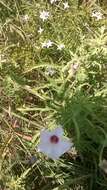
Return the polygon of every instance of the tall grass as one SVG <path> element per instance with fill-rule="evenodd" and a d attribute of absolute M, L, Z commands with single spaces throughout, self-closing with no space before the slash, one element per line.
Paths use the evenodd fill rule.
<path fill-rule="evenodd" d="M 69 8 L 64 10 L 63 1 L 61 0 L 53 4 L 46 0 L 1 0 L 0 3 L 0 68 L 0 160 L 0 190 L 43 190 L 47 189 L 52 190 L 107 190 L 107 178 L 106 174 L 100 167 L 101 162 L 107 158 L 107 88 L 106 82 L 107 80 L 107 16 L 106 2 L 94 1 L 81 2 L 76 0 L 68 0 Z M 58 161 L 53 161 L 37 151 L 37 145 L 39 141 L 39 137 L 40 131 L 44 128 L 55 128 L 58 124 L 62 124 L 66 134 L 73 141 L 76 151 L 73 152 L 72 149 L 61 157 Z M 49 17 L 44 23 L 40 17 L 40 11 L 49 11 Z M 53 45 L 49 48 L 42 47 L 42 43 L 49 40 L 53 41 Z M 91 16 L 93 11 L 99 12 L 103 15 L 101 20 Z M 57 50 L 60 44 L 64 44 L 64 48 Z M 38 31 L 40 27 L 44 29 L 41 35 Z"/>

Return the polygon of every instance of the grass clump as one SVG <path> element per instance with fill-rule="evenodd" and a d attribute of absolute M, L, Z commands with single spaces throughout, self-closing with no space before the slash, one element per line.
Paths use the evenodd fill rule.
<path fill-rule="evenodd" d="M 0 2 L 0 33 L 1 37 L 0 50 L 0 92 L 1 96 L 0 103 L 0 179 L 0 190 L 30 190 L 37 189 L 46 190 L 44 189 L 55 190 L 107 190 L 106 171 L 100 164 L 107 159 L 107 87 L 106 82 L 107 78 L 107 74 L 106 70 L 107 66 L 107 16 L 105 2 L 95 1 L 83 1 L 69 0 L 67 9 L 64 6 L 65 1 L 57 1 L 52 4 L 47 0 L 27 0 L 11 1 L 4 0 Z M 53 161 L 37 151 L 37 145 L 39 141 L 39 133 L 44 128 L 54 128 L 59 124 L 61 124 L 69 138 L 73 141 L 75 147 L 65 154 L 58 161 Z M 48 12 L 49 14 L 44 22 L 40 15 L 43 10 Z"/>

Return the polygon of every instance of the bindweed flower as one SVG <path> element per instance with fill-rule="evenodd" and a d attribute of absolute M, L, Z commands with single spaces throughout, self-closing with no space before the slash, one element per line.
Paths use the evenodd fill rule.
<path fill-rule="evenodd" d="M 43 21 L 43 22 L 48 19 L 49 15 L 49 12 L 48 11 L 44 11 L 44 10 L 40 12 L 40 17 Z"/>
<path fill-rule="evenodd" d="M 54 68 L 51 67 L 47 67 L 46 72 L 45 71 L 46 75 L 48 75 L 53 76 L 55 73 L 56 72 Z"/>
<path fill-rule="evenodd" d="M 52 46 L 53 44 L 53 42 L 49 40 L 47 42 L 43 42 L 42 44 L 42 48 L 48 48 Z"/>
<path fill-rule="evenodd" d="M 60 44 L 57 46 L 57 50 L 61 50 L 65 48 L 65 45 L 64 44 Z"/>
<path fill-rule="evenodd" d="M 58 127 L 52 131 L 45 130 L 41 131 L 40 136 L 40 144 L 38 145 L 38 149 L 41 153 L 42 152 L 52 159 L 57 159 L 63 154 L 69 150 L 72 145 L 73 147 L 73 142 L 72 144 L 69 140 L 61 138 L 63 137 L 63 131 L 62 127 Z"/>
<path fill-rule="evenodd" d="M 92 13 L 92 17 L 95 17 L 97 21 L 98 20 L 101 20 L 103 18 L 103 14 L 101 12 L 93 11 Z"/>
<path fill-rule="evenodd" d="M 45 30 L 44 29 L 40 27 L 38 31 L 38 33 L 42 34 L 41 33 Z"/>
<path fill-rule="evenodd" d="M 64 9 L 68 9 L 69 7 L 68 2 L 64 2 L 66 3 L 63 3 L 64 7 Z"/>

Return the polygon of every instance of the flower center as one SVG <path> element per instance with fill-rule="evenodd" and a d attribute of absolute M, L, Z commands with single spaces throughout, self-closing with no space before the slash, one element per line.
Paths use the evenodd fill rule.
<path fill-rule="evenodd" d="M 52 135 L 50 138 L 50 142 L 54 144 L 57 144 L 59 142 L 59 138 L 55 135 Z"/>

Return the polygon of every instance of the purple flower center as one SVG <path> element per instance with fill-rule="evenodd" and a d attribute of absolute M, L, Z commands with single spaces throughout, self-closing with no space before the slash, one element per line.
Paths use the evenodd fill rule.
<path fill-rule="evenodd" d="M 50 138 L 50 142 L 54 144 L 57 144 L 59 142 L 59 138 L 55 135 L 52 135 Z"/>

